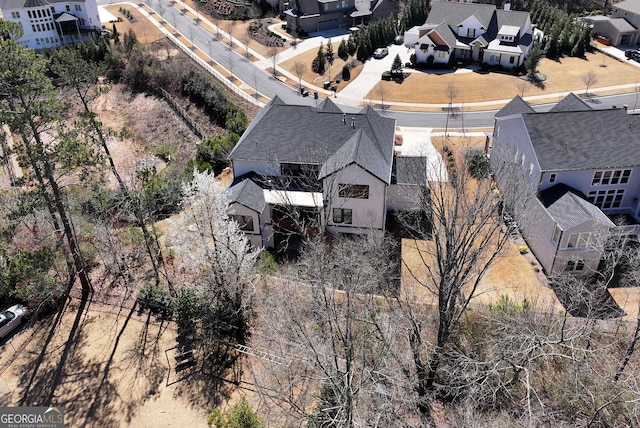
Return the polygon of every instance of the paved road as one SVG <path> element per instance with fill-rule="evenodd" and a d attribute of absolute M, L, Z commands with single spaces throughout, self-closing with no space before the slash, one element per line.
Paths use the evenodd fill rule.
<path fill-rule="evenodd" d="M 162 12 L 162 17 L 172 26 L 202 51 L 207 53 L 217 62 L 229 70 L 234 76 L 270 99 L 277 95 L 288 103 L 293 103 L 305 105 L 314 105 L 318 102 L 311 97 L 302 97 L 297 90 L 276 79 L 254 64 L 249 62 L 243 57 L 215 38 L 215 32 L 210 32 L 179 11 L 180 3 L 173 4 L 164 0 L 141 0 L 158 13 Z M 495 109 L 483 111 L 458 113 L 454 115 L 448 114 L 445 107 L 443 113 L 424 112 L 384 111 L 380 114 L 396 119 L 399 126 L 458 129 L 485 128 L 493 128 Z M 614 106 L 621 107 L 626 104 L 631 108 L 640 107 L 635 93 L 622 95 L 594 98 L 593 103 L 594 108 L 610 108 Z M 340 94 L 333 100 L 348 112 L 358 111 L 360 107 L 342 104 Z M 114 0 L 98 0 L 97 4 L 102 6 L 121 2 Z M 545 111 L 551 108 L 552 104 L 534 107 L 539 111 Z"/>

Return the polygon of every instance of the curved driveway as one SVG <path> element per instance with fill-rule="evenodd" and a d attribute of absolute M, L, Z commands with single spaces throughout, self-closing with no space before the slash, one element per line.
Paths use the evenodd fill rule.
<path fill-rule="evenodd" d="M 253 88 L 265 97 L 270 99 L 277 95 L 288 103 L 314 105 L 318 102 L 311 97 L 301 97 L 297 90 L 283 83 L 264 71 L 264 65 L 271 62 L 259 54 L 251 52 L 262 61 L 252 63 L 215 38 L 214 25 L 202 19 L 200 25 L 173 6 L 181 4 L 168 2 L 164 0 L 141 0 L 147 5 L 163 17 L 169 24 L 202 51 L 206 53 L 246 85 Z M 448 116 L 445 105 L 442 113 L 385 110 L 380 114 L 396 119 L 398 125 L 413 127 L 444 128 L 447 124 L 449 129 L 493 128 L 494 113 L 507 101 L 505 99 L 498 108 L 490 108 L 493 103 L 485 103 L 490 109 L 482 111 L 471 111 Z M 614 106 L 635 106 L 638 101 L 635 93 L 595 98 L 593 98 L 594 108 L 610 108 Z M 338 94 L 334 101 L 348 112 L 360 110 L 361 98 L 356 98 L 355 93 L 361 94 L 363 90 L 357 91 L 357 85 L 350 91 L 346 90 Z M 121 2 L 112 0 L 97 0 L 98 5 L 116 4 Z M 166 35 L 172 36 L 165 26 L 160 26 L 155 19 L 151 19 Z M 549 110 L 552 104 L 533 107 L 539 111 Z M 220 30 L 221 35 L 229 36 L 226 32 Z M 189 51 L 188 46 L 182 46 L 185 51 Z M 388 58 L 392 60 L 394 54 L 390 53 Z M 558 93 L 558 100 L 564 95 Z M 139 7 L 133 3 L 128 3 L 134 7 Z M 149 18 L 145 11 L 140 11 Z M 206 30 L 205 25 L 212 31 Z"/>

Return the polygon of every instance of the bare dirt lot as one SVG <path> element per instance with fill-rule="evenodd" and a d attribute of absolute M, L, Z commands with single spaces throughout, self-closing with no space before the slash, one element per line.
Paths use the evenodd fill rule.
<path fill-rule="evenodd" d="M 173 354 L 171 348 L 175 346 L 175 328 L 144 313 L 140 314 L 125 307 L 93 304 L 77 319 L 78 302 L 74 300 L 74 305 L 68 307 L 57 326 L 43 322 L 27 326 L 6 345 L 0 361 L 0 405 L 36 405 L 51 403 L 64 406 L 66 427 L 204 427 L 208 406 L 202 403 L 199 389 L 191 388 L 188 380 L 166 385 L 177 380 L 180 374 L 171 369 Z"/>

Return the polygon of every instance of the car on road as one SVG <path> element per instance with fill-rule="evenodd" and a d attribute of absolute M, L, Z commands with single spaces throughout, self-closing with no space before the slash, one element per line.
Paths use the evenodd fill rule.
<path fill-rule="evenodd" d="M 0 313 L 0 338 L 3 338 L 20 325 L 23 319 L 28 313 L 28 309 L 24 306 L 18 304 L 11 307 Z"/>
<path fill-rule="evenodd" d="M 383 58 L 388 55 L 389 52 L 387 48 L 378 48 L 374 51 L 373 56 L 375 59 L 379 59 Z"/>

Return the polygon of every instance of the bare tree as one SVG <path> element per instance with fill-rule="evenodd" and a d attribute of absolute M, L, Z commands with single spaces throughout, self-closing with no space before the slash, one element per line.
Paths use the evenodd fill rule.
<path fill-rule="evenodd" d="M 528 80 L 524 79 L 520 79 L 520 80 L 517 85 L 519 96 L 524 97 L 525 92 L 530 89 L 531 84 Z"/>
<path fill-rule="evenodd" d="M 330 242 L 316 238 L 307 244 L 300 260 L 280 275 L 291 278 L 268 288 L 269 293 L 264 301 L 266 311 L 260 311 L 263 317 L 262 324 L 271 326 L 266 336 L 254 335 L 252 341 L 255 345 L 269 346 L 271 350 L 290 359 L 290 366 L 272 366 L 265 371 L 269 374 L 267 384 L 259 385 L 265 399 L 280 407 L 295 419 L 307 419 L 311 426 L 374 426 L 376 419 L 385 426 L 383 415 L 392 412 L 376 400 L 376 392 L 387 381 L 384 377 L 387 349 L 382 342 L 376 340 L 377 328 L 385 329 L 393 324 L 381 309 L 383 300 L 374 295 L 389 289 L 392 267 L 379 256 L 387 251 L 380 236 L 364 236 L 351 239 L 337 238 Z"/>
<path fill-rule="evenodd" d="M 158 13 L 161 19 L 160 24 L 163 25 L 165 24 L 164 16 L 163 16 L 166 10 L 166 6 L 164 2 L 165 1 L 158 1 L 157 5 Z"/>
<path fill-rule="evenodd" d="M 299 89 L 302 88 L 302 83 L 301 79 L 303 74 L 306 72 L 307 68 L 306 64 L 303 63 L 299 61 L 296 61 L 293 65 L 293 69 L 295 73 L 299 80 Z"/>
<path fill-rule="evenodd" d="M 590 97 L 589 93 L 589 89 L 594 85 L 596 84 L 598 80 L 597 76 L 593 70 L 589 70 L 587 73 L 582 76 L 582 79 L 586 86 L 585 93 L 586 96 Z"/>
<path fill-rule="evenodd" d="M 500 199 L 496 196 L 491 179 L 487 177 L 475 179 L 469 175 L 461 153 L 455 163 L 450 163 L 448 179 L 442 174 L 437 178 L 431 177 L 427 190 L 419 201 L 421 218 L 410 217 L 403 219 L 403 225 L 414 237 L 414 251 L 421 262 L 414 266 L 405 263 L 404 267 L 418 290 L 422 290 L 433 296 L 437 311 L 435 334 L 431 332 L 412 308 L 412 294 L 406 290 L 396 295 L 392 301 L 407 318 L 409 327 L 407 331 L 411 358 L 413 362 L 412 374 L 415 378 L 415 391 L 418 397 L 417 404 L 425 425 L 433 425 L 431 405 L 440 374 L 441 365 L 445 362 L 452 349 L 452 339 L 459 327 L 460 320 L 474 297 L 484 275 L 497 258 L 508 241 L 508 232 L 503 223 Z M 416 172 L 427 182 L 424 172 Z"/>
<path fill-rule="evenodd" d="M 453 103 L 457 96 L 458 96 L 458 92 L 457 88 L 454 83 L 449 83 L 446 89 L 446 95 L 449 101 L 448 106 L 446 122 L 445 129 L 445 137 L 448 137 L 448 128 L 449 118 L 454 116 L 454 110 Z"/>
<path fill-rule="evenodd" d="M 237 20 L 231 20 L 227 21 L 227 23 L 226 30 L 229 36 L 229 48 L 231 49 L 233 46 L 233 41 L 234 35 L 237 29 Z"/>
<path fill-rule="evenodd" d="M 240 35 L 239 39 L 241 43 L 245 45 L 245 57 L 248 58 L 250 57 L 249 47 L 249 43 L 251 39 L 251 37 L 248 32 L 249 31 L 245 31 Z"/>
<path fill-rule="evenodd" d="M 374 88 L 374 92 L 376 96 L 380 99 L 381 103 L 381 109 L 384 110 L 385 108 L 384 100 L 389 97 L 391 92 L 389 88 L 385 85 L 385 83 L 381 81 Z"/>
<path fill-rule="evenodd" d="M 216 13 L 214 12 L 211 16 L 211 18 L 210 18 L 212 22 L 215 27 L 216 31 L 216 39 L 219 40 L 220 38 L 220 20 Z"/>
<path fill-rule="evenodd" d="M 268 49 L 267 53 L 271 60 L 272 64 L 272 73 L 274 77 L 277 75 L 277 71 L 276 67 L 278 58 L 279 57 L 278 52 L 278 50 L 276 46 L 272 46 Z"/>

